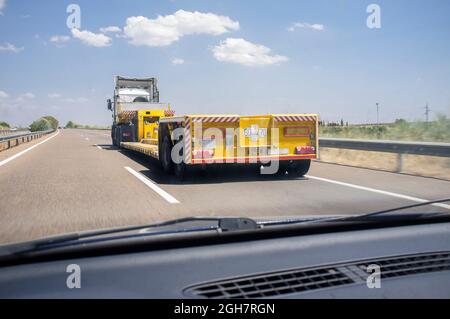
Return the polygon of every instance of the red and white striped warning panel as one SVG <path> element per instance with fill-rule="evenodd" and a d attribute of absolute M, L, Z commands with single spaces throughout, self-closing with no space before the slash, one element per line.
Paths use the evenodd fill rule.
<path fill-rule="evenodd" d="M 299 116 L 293 115 L 287 115 L 285 116 L 274 116 L 274 121 L 277 122 L 288 122 L 307 121 L 316 121 L 317 117 L 315 116 L 307 116 L 297 115 Z"/>
<path fill-rule="evenodd" d="M 191 135 L 191 123 L 190 119 L 187 119 L 185 126 L 184 139 L 185 145 L 184 152 L 185 158 L 184 160 L 186 164 L 192 163 L 191 162 L 191 146 L 192 142 Z"/>
<path fill-rule="evenodd" d="M 192 119 L 193 123 L 232 123 L 239 122 L 239 116 L 220 116 L 218 117 L 193 117 Z"/>
<path fill-rule="evenodd" d="M 120 118 L 124 119 L 128 119 L 129 120 L 134 119 L 137 115 L 137 111 L 123 111 L 118 114 Z"/>
<path fill-rule="evenodd" d="M 164 113 L 166 117 L 173 117 L 175 115 L 175 111 L 173 110 L 165 110 Z"/>

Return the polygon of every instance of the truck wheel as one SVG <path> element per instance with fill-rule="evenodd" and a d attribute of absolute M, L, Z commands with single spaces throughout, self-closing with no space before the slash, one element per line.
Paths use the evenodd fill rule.
<path fill-rule="evenodd" d="M 178 164 L 174 164 L 174 172 L 176 177 L 181 180 L 184 179 L 185 174 L 186 170 L 186 166 L 184 162 L 182 162 Z"/>
<path fill-rule="evenodd" d="M 286 162 L 284 161 L 279 161 L 279 167 L 277 173 L 276 171 L 276 176 L 281 177 L 285 177 L 288 170 L 288 166 Z"/>
<path fill-rule="evenodd" d="M 278 170 L 276 171 L 273 170 L 276 169 L 271 167 L 276 164 L 273 163 L 275 162 L 271 162 L 270 165 L 266 164 L 262 164 L 262 170 L 261 167 L 258 167 L 260 174 L 265 174 L 280 177 L 284 177 L 288 168 L 287 163 L 284 161 L 278 161 Z"/>
<path fill-rule="evenodd" d="M 293 177 L 301 177 L 305 175 L 309 171 L 311 163 L 311 162 L 312 161 L 309 159 L 305 160 L 289 161 L 288 168 L 287 170 L 289 175 Z"/>
<path fill-rule="evenodd" d="M 172 144 L 172 143 L 168 136 L 165 136 L 163 140 L 161 150 L 162 154 L 161 159 L 161 163 L 163 170 L 166 174 L 171 172 L 173 168 L 173 164 L 171 156 Z"/>

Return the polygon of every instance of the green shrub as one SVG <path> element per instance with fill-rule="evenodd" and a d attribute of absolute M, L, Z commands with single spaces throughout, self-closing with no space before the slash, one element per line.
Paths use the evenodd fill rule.
<path fill-rule="evenodd" d="M 40 131 L 44 131 L 52 129 L 52 125 L 49 120 L 48 120 L 44 118 L 40 118 L 40 119 L 33 122 L 30 126 L 30 131 L 33 132 Z"/>
<path fill-rule="evenodd" d="M 58 128 L 59 124 L 58 120 L 52 116 L 44 116 L 43 119 L 47 120 L 50 124 L 51 125 L 51 129 L 57 130 L 56 129 Z"/>
<path fill-rule="evenodd" d="M 73 121 L 69 121 L 66 125 L 65 127 L 70 129 L 71 128 L 76 128 L 77 124 L 76 125 Z"/>
<path fill-rule="evenodd" d="M 3 121 L 0 121 L 0 129 L 9 129 L 10 127 L 11 126 L 7 123 Z"/>

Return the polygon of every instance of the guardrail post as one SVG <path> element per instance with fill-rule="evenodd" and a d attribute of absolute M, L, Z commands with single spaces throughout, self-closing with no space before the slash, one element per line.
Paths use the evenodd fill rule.
<path fill-rule="evenodd" d="M 397 156 L 397 173 L 401 173 L 403 170 L 403 165 L 404 157 L 402 153 L 398 153 Z"/>

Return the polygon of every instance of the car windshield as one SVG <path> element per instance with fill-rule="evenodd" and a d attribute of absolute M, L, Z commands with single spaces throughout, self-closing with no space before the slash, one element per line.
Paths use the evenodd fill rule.
<path fill-rule="evenodd" d="M 392 214 L 405 216 L 450 213 L 450 155 L 450 1 L 374 1 L 197 1 L 98 1 L 0 0 L 0 247 L 53 238 L 53 244 L 126 229 L 124 236 L 175 235 L 181 232 L 253 230 L 304 222 L 335 221 L 371 213 L 371 220 Z M 384 211 L 405 206 L 402 210 Z"/>

